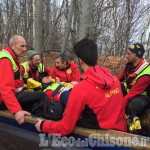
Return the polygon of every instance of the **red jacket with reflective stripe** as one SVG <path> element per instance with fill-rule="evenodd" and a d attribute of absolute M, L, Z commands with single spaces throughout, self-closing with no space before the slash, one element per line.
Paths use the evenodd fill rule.
<path fill-rule="evenodd" d="M 96 66 L 95 67 L 91 67 L 85 71 L 81 77 L 82 81 L 76 85 L 75 85 L 70 94 L 64 115 L 62 119 L 58 122 L 52 122 L 44 121 L 43 125 L 42 126 L 42 132 L 51 133 L 61 133 L 61 135 L 65 135 L 70 134 L 73 130 L 78 120 L 79 120 L 86 105 L 95 113 L 99 127 L 103 129 L 112 129 L 116 130 L 125 131 L 127 130 L 125 115 L 125 109 L 123 105 L 123 97 L 121 89 L 119 80 L 114 76 L 112 75 L 108 69 L 102 67 Z"/>
<path fill-rule="evenodd" d="M 42 69 L 39 73 L 39 71 L 37 67 L 34 71 L 29 64 L 29 62 L 27 62 L 26 68 L 25 69 L 24 67 L 23 65 L 20 65 L 20 70 L 22 78 L 23 79 L 25 84 L 27 84 L 27 79 L 32 78 L 37 81 L 38 78 L 41 73 L 43 73 Z M 48 73 L 47 74 L 49 77 L 50 75 L 51 70 L 47 67 L 44 65 L 43 64 L 44 69 L 44 73 Z M 26 69 L 27 73 L 27 77 L 24 77 L 25 71 L 25 70 Z M 30 68 L 27 69 L 27 64 L 28 66 Z"/>
<path fill-rule="evenodd" d="M 13 67 L 11 61 L 7 58 L 2 58 L 4 59 L 0 59 L 0 103 L 4 102 L 6 106 L 11 113 L 14 113 L 22 109 L 20 105 L 15 96 L 15 92 L 16 88 L 23 87 L 23 81 L 15 80 L 14 77 L 14 72 Z M 8 46 L 5 50 L 9 52 L 10 53 L 19 69 L 19 65 L 18 67 L 19 61 L 15 55 L 9 47 Z"/>
<path fill-rule="evenodd" d="M 79 81 L 80 79 L 80 73 L 77 65 L 68 61 L 68 65 L 66 69 L 61 69 L 63 70 L 58 69 L 55 65 L 51 71 L 51 78 L 56 79 L 57 76 L 60 80 L 60 82 L 66 82 Z"/>
<path fill-rule="evenodd" d="M 123 99 L 124 99 L 124 103 L 126 107 L 128 103 L 133 97 L 134 97 L 141 94 L 141 93 L 145 91 L 145 90 L 148 86 L 149 84 L 150 86 L 150 77 L 149 75 L 145 75 L 145 76 L 140 77 L 132 87 L 130 90 Z M 127 68 L 131 66 L 130 64 L 130 66 L 126 65 L 122 72 L 116 77 L 120 80 L 120 81 L 124 83 L 125 81 L 126 83 L 125 76 L 127 76 L 126 78 L 128 79 L 133 73 L 139 69 L 139 68 L 143 63 L 144 58 L 142 58 L 139 64 L 135 67 L 132 69 Z M 136 78 L 133 78 L 131 82 L 129 84 L 131 85 L 133 80 Z"/>

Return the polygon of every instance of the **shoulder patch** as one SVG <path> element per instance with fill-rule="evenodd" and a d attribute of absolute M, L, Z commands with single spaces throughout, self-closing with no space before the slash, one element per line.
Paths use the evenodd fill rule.
<path fill-rule="evenodd" d="M 71 74 L 72 70 L 71 72 L 71 69 L 67 69 L 67 73 L 70 74 Z"/>

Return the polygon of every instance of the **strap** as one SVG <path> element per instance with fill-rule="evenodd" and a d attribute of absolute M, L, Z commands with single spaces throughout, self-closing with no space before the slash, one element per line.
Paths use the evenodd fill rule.
<path fill-rule="evenodd" d="M 149 66 L 149 64 L 146 60 L 139 68 L 136 72 L 135 70 L 135 74 L 137 75 L 141 73 L 140 71 L 141 71 L 143 67 L 145 71 L 145 69 Z M 148 66 L 145 68 L 144 68 L 147 64 Z M 143 72 L 143 71 L 142 70 L 142 72 Z"/>
<path fill-rule="evenodd" d="M 10 53 L 4 49 L 0 52 L 5 52 L 10 56 L 12 57 Z"/>
<path fill-rule="evenodd" d="M 51 101 L 55 100 L 54 99 L 54 97 L 63 86 L 64 85 L 59 85 L 53 92 L 51 96 Z"/>
<path fill-rule="evenodd" d="M 142 67 L 139 68 L 135 73 L 136 76 L 140 75 L 147 67 L 149 67 L 150 65 L 149 63 L 144 63 L 144 65 L 142 65 Z M 133 80 L 134 77 L 130 77 L 126 80 L 127 88 L 131 89 L 133 85 L 129 86 L 129 83 Z M 142 71 L 141 70 L 144 66 L 146 66 Z M 147 66 L 146 65 L 147 65 Z M 141 71 L 141 72 L 140 71 Z"/>
<path fill-rule="evenodd" d="M 138 74 L 137 75 L 141 74 L 146 68 L 150 66 L 150 64 L 149 64 Z"/>

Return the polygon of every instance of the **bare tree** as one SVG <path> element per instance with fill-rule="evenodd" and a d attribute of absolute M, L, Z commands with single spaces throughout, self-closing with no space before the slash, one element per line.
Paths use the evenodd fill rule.
<path fill-rule="evenodd" d="M 3 31 L 4 27 L 4 21 L 2 13 L 2 4 L 0 2 L 0 20 L 1 24 L 0 29 L 0 43 L 4 42 L 3 41 L 4 33 L 4 29 Z"/>
<path fill-rule="evenodd" d="M 92 19 L 93 21 L 92 16 L 94 9 L 95 0 L 81 0 L 81 12 L 80 16 L 81 14 L 79 29 L 79 40 L 80 40 L 86 37 L 90 37 L 92 34 L 92 22 L 93 24 Z"/>
<path fill-rule="evenodd" d="M 35 37 L 34 44 L 34 49 L 41 54 L 42 54 L 43 37 L 42 35 L 43 27 L 43 1 L 40 0 L 36 0 L 35 3 L 35 17 L 34 15 L 35 21 L 35 26 L 34 24 L 35 28 L 35 29 L 34 33 L 35 31 L 35 35 L 34 39 Z"/>
<path fill-rule="evenodd" d="M 50 41 L 51 40 L 53 36 L 54 30 L 59 20 L 61 15 L 63 14 L 62 9 L 64 5 L 64 0 L 62 4 L 62 5 L 59 11 L 59 13 L 55 20 L 55 21 L 52 25 L 47 37 L 46 37 L 45 41 L 43 45 L 43 50 L 46 50 Z"/>
<path fill-rule="evenodd" d="M 70 6 L 68 16 L 66 28 L 65 35 L 63 42 L 63 43 L 62 47 L 61 52 L 64 52 L 66 48 L 69 35 L 71 27 L 73 13 L 74 11 L 74 5 L 76 0 L 72 0 Z"/>
<path fill-rule="evenodd" d="M 150 7 L 148 0 L 143 1 L 141 0 L 115 0 L 111 1 L 105 0 L 78 0 L 74 1 L 74 5 L 75 9 L 72 12 L 73 15 L 70 15 L 71 4 L 71 0 L 3 0 L 3 2 L 0 2 L 0 42 L 4 43 L 8 43 L 8 41 L 13 34 L 20 34 L 24 36 L 27 40 L 28 48 L 33 49 L 33 47 L 38 51 L 42 52 L 43 50 L 45 51 L 58 50 L 62 49 L 62 51 L 67 50 L 72 50 L 72 45 L 77 41 L 85 37 L 91 38 L 97 42 L 99 49 L 99 54 L 122 56 L 124 55 L 128 46 L 134 42 L 142 42 L 149 53 L 150 42 L 149 41 L 149 33 L 150 19 L 149 21 Z M 146 54 L 147 59 L 150 55 Z M 36 12 L 35 11 L 36 6 L 38 11 Z M 35 16 L 36 19 L 33 18 L 33 15 Z M 35 34 L 32 34 L 34 30 Z M 34 40 L 36 39 L 37 43 Z"/>

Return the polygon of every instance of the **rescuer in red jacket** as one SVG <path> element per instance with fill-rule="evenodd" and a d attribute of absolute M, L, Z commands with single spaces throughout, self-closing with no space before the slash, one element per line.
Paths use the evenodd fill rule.
<path fill-rule="evenodd" d="M 16 58 L 19 56 L 23 56 L 23 55 L 26 50 L 26 42 L 23 37 L 22 37 L 18 35 L 14 35 L 10 40 L 10 47 L 8 47 L 2 51 L 0 53 L 0 94 L 0 104 L 2 104 L 2 102 L 4 102 L 6 106 L 10 111 L 10 112 L 15 114 L 15 118 L 19 124 L 24 122 L 24 117 L 25 115 L 29 115 L 31 114 L 26 111 L 22 110 L 21 106 L 20 105 L 15 96 L 15 93 L 19 93 L 23 88 L 23 83 L 20 79 L 19 72 L 19 60 Z M 15 77 L 16 79 L 13 78 Z M 13 48 L 13 52 L 12 50 Z M 1 106 L 0 107 L 1 109 Z"/>
<path fill-rule="evenodd" d="M 68 61 L 68 57 L 67 54 L 63 53 L 59 53 L 59 54 L 54 56 L 55 64 L 55 65 L 51 71 L 51 78 L 56 79 L 56 80 L 58 83 L 61 82 L 67 82 L 78 81 L 79 83 L 80 77 L 80 73 L 77 65 Z"/>
<path fill-rule="evenodd" d="M 57 122 L 53 122 L 43 121 L 39 119 L 35 126 L 38 131 L 49 133 L 59 133 L 63 136 L 64 135 L 70 134 L 73 130 L 76 124 L 83 127 L 99 129 L 111 129 L 123 131 L 127 130 L 125 115 L 125 109 L 123 103 L 123 96 L 122 94 L 119 80 L 113 75 L 111 73 L 108 69 L 98 66 L 96 66 L 98 57 L 97 46 L 95 42 L 88 39 L 84 39 L 75 44 L 74 49 L 76 55 L 77 55 L 81 68 L 84 72 L 81 78 L 81 82 L 74 86 L 70 94 L 62 120 Z"/>
<path fill-rule="evenodd" d="M 148 108 L 150 100 L 150 65 L 143 57 L 143 56 L 145 52 L 143 45 L 140 43 L 134 43 L 136 44 L 132 44 L 128 49 L 126 55 L 128 62 L 123 70 L 117 77 L 123 84 L 122 85 L 122 89 L 124 97 L 123 100 L 124 100 L 124 104 L 126 108 L 128 114 L 135 114 L 130 116 L 140 115 L 138 114 L 140 114 Z"/>
<path fill-rule="evenodd" d="M 14 35 L 10 40 L 9 45 L 7 48 L 3 49 L 0 53 L 0 110 L 8 109 L 11 113 L 15 115 L 15 117 L 16 121 L 20 124 L 24 123 L 24 116 L 26 115 L 30 115 L 29 111 L 33 113 L 31 114 L 35 114 L 36 113 L 32 111 L 35 103 L 37 104 L 39 103 L 43 103 L 43 101 L 49 101 L 48 98 L 45 93 L 40 91 L 36 92 L 23 92 L 23 80 L 22 80 L 19 68 L 19 62 L 18 57 L 23 55 L 26 50 L 26 43 L 25 39 L 21 36 L 18 35 Z M 55 111 L 54 108 L 53 111 Z M 28 111 L 23 111 L 26 110 Z"/>
<path fill-rule="evenodd" d="M 26 88 L 27 84 L 27 79 L 32 78 L 37 81 L 38 77 L 43 73 L 47 73 L 50 77 L 50 74 L 51 70 L 43 64 L 41 62 L 40 54 L 37 52 L 33 50 L 29 51 L 28 51 L 27 55 L 28 57 L 28 61 L 24 62 L 20 65 L 20 70 L 22 78 L 24 81 L 24 85 Z"/>

